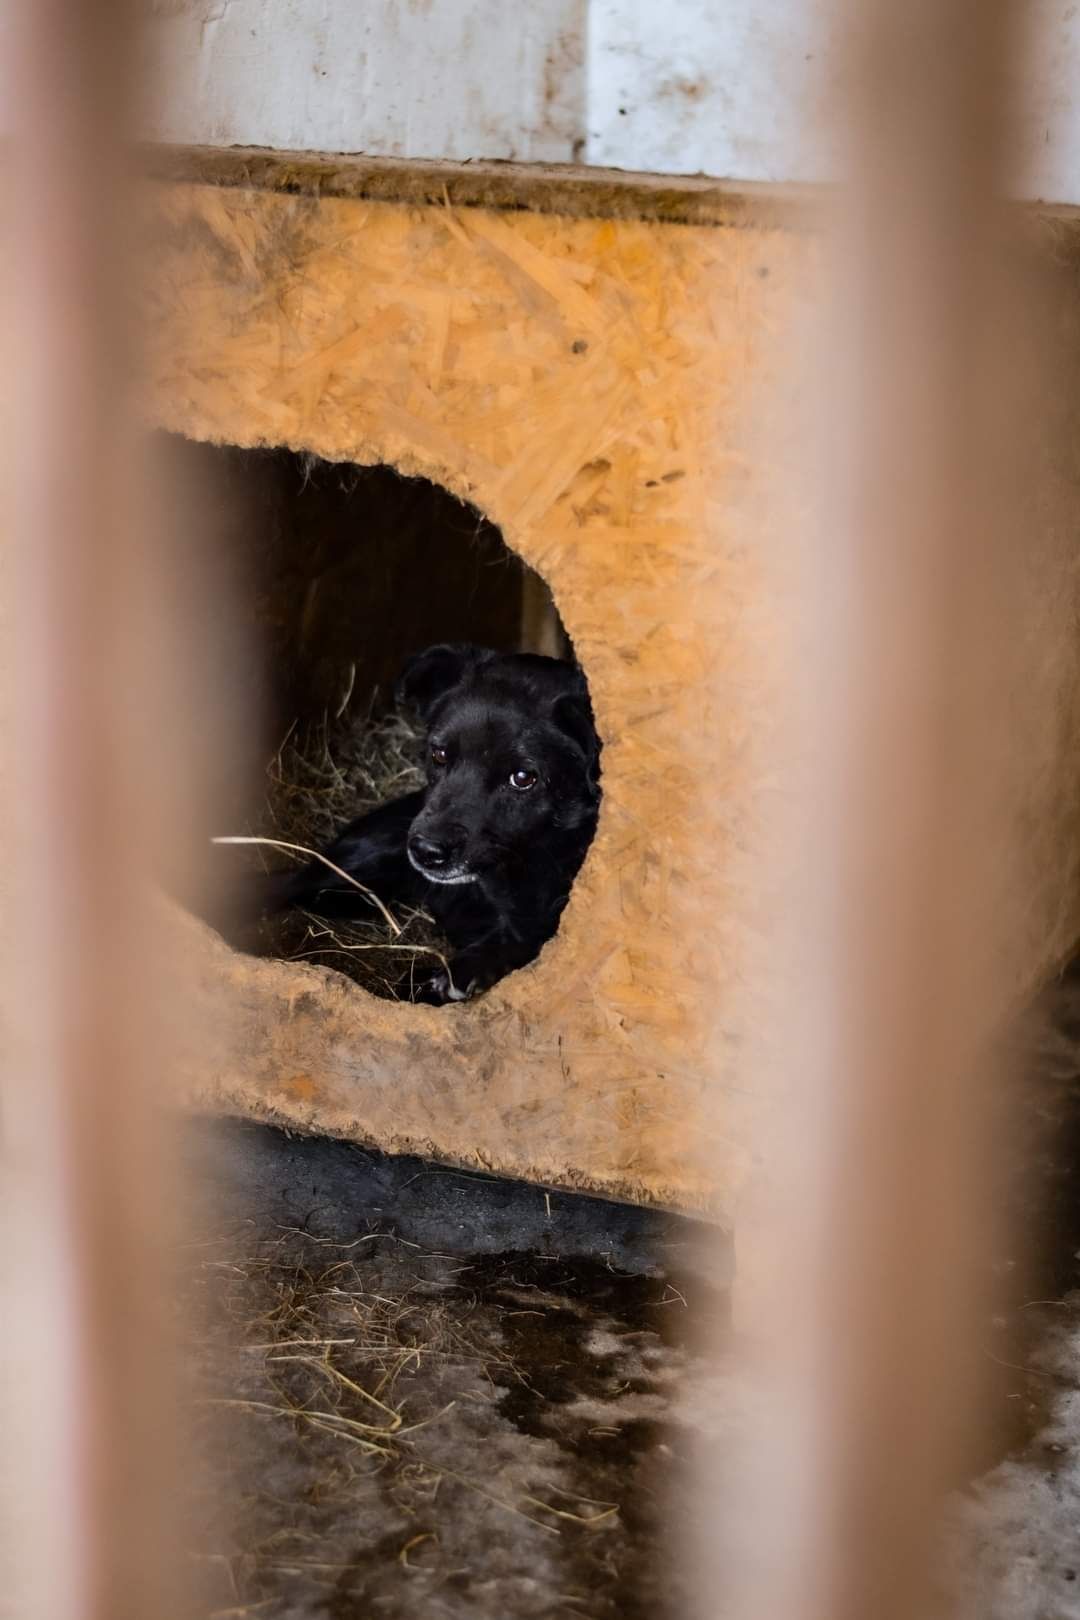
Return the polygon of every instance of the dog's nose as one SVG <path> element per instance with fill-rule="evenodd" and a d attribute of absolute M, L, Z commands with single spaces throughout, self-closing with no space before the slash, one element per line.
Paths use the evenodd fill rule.
<path fill-rule="evenodd" d="M 456 851 L 455 845 L 448 840 L 428 838 L 421 834 L 413 833 L 409 840 L 409 847 L 414 857 L 422 866 L 432 869 L 439 869 L 449 864 Z"/>

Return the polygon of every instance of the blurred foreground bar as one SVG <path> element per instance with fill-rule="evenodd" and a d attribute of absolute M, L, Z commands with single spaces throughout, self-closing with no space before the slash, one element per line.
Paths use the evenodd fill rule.
<path fill-rule="evenodd" d="M 980 1355 L 974 1328 L 993 1148 L 987 1117 L 997 1077 L 994 1040 L 1031 963 L 1023 955 L 1075 873 L 1053 866 L 1054 847 L 1031 847 L 1067 765 L 1063 696 L 1076 700 L 1074 510 L 1054 516 L 1034 498 L 1042 413 L 1051 411 L 1038 349 L 1045 284 L 1025 262 L 1024 217 L 1001 206 L 1010 128 L 1005 71 L 1018 44 L 1007 6 L 963 0 L 854 0 L 836 7 L 836 24 L 849 46 L 849 84 L 839 103 L 847 174 L 829 230 L 832 306 L 817 317 L 808 375 L 800 378 L 798 457 L 777 507 L 797 514 L 790 566 L 800 625 L 792 666 L 793 737 L 804 757 L 777 760 L 793 808 L 763 877 L 780 891 L 771 945 L 782 962 L 764 1067 L 776 1100 L 760 1150 L 771 1171 L 759 1244 L 746 1259 L 752 1283 L 770 1263 L 747 1369 L 764 1380 L 742 1473 L 717 1508 L 736 1526 L 735 1557 L 713 1582 L 737 1572 L 737 1613 L 751 1620 L 909 1620 L 948 1609 L 935 1578 L 941 1498 L 960 1479 L 978 1414 Z"/>
<path fill-rule="evenodd" d="M 12 9 L 10 82 L 18 94 L 4 190 L 8 566 L 5 581 L 5 823 L 7 871 L 3 1139 L 6 1257 L 4 1598 L 21 1620 L 158 1620 L 177 1610 L 176 1582 L 162 1531 L 169 1456 L 168 1361 L 160 1325 L 159 1216 L 164 1189 L 146 1092 L 160 1081 L 163 1063 L 156 1004 L 161 989 L 147 914 L 148 831 L 157 816 L 155 726 L 180 743 L 155 709 L 154 531 L 147 523 L 129 395 L 133 369 L 123 121 L 133 18 L 122 3 L 24 0 Z"/>

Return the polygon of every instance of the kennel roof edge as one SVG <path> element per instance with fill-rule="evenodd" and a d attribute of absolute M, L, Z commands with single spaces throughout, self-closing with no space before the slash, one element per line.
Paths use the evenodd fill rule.
<path fill-rule="evenodd" d="M 792 227 L 812 221 L 822 189 L 801 185 L 734 184 L 702 176 L 666 176 L 581 166 L 485 160 L 468 162 L 428 161 L 306 151 L 284 151 L 250 147 L 179 146 L 160 143 L 144 147 L 145 169 L 151 178 L 333 198 L 360 198 L 409 206 L 442 205 L 528 211 L 574 218 L 624 218 L 679 224 L 738 226 L 744 224 L 781 223 Z"/>
<path fill-rule="evenodd" d="M 813 228 L 833 189 L 825 184 L 727 181 L 704 175 L 668 175 L 566 164 L 521 163 L 505 160 L 423 160 L 305 150 L 153 143 L 143 144 L 144 170 L 151 179 L 253 189 L 314 197 L 363 198 L 408 206 L 445 205 L 556 214 L 569 218 L 621 218 L 672 224 L 742 227 L 782 226 L 789 229 Z M 1019 198 L 1016 205 L 1034 218 L 1057 227 L 1060 235 L 1080 241 L 1080 206 Z"/>

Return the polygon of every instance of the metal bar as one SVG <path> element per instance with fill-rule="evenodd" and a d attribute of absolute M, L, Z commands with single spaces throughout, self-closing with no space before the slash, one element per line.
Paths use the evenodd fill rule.
<path fill-rule="evenodd" d="M 1010 36 L 1008 7 L 965 0 L 857 0 L 835 7 L 834 25 L 850 47 L 848 85 L 836 101 L 844 178 L 831 227 L 832 308 L 818 322 L 802 393 L 786 514 L 797 513 L 789 580 L 801 625 L 792 659 L 793 726 L 802 758 L 779 761 L 794 807 L 772 850 L 782 900 L 772 940 L 777 987 L 772 1046 L 761 1052 L 763 1091 L 772 1094 L 760 1152 L 772 1167 L 763 1232 L 746 1263 L 772 1268 L 757 1303 L 754 1375 L 764 1376 L 765 1395 L 736 1487 L 720 1500 L 743 1537 L 722 1580 L 736 1570 L 736 1612 L 756 1620 L 907 1620 L 939 1610 L 934 1560 L 942 1497 L 977 1417 L 974 1260 L 987 1158 L 984 1100 L 990 1035 L 1009 993 L 1010 863 L 1019 836 L 990 718 L 1015 662 L 1017 636 L 1010 633 L 1011 533 L 1001 483 L 1014 440 L 1016 395 L 1005 362 L 1009 303 L 1000 273 L 1004 74 Z"/>
<path fill-rule="evenodd" d="M 12 892 L 6 909 L 8 1034 L 2 1111 L 6 1204 L 18 1248 L 8 1259 L 9 1351 L 7 1455 L 9 1591 L 14 1612 L 28 1620 L 159 1620 L 173 1611 L 177 1589 L 164 1538 L 168 1444 L 168 1375 L 160 1313 L 162 1166 L 149 1101 L 163 1054 L 154 1044 L 154 1002 L 159 990 L 144 886 L 156 809 L 152 598 L 153 530 L 137 523 L 138 457 L 128 397 L 132 357 L 124 144 L 133 15 L 121 0 L 25 0 L 13 15 L 10 41 L 15 127 L 6 193 L 7 481 L 11 541 L 8 589 L 6 814 Z"/>

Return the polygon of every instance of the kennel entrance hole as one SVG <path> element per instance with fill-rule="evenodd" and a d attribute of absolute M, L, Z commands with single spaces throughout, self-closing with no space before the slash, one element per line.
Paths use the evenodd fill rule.
<path fill-rule="evenodd" d="M 417 650 L 441 640 L 468 640 L 504 651 L 527 650 L 568 657 L 569 645 L 546 583 L 504 544 L 497 527 L 478 511 L 429 479 L 404 476 L 390 466 L 327 462 L 305 453 L 208 445 L 170 436 L 169 449 L 205 492 L 202 503 L 226 530 L 221 540 L 240 555 L 236 589 L 249 599 L 262 648 L 272 720 L 286 725 L 387 707 L 400 666 Z"/>
<path fill-rule="evenodd" d="M 170 437 L 166 449 L 199 490 L 199 507 L 212 527 L 211 548 L 229 554 L 232 625 L 214 627 L 215 637 L 233 632 L 248 649 L 244 723 L 258 730 L 256 747 L 246 739 L 209 809 L 207 836 L 258 835 L 318 849 L 351 818 L 421 784 L 419 735 L 393 707 L 395 682 L 408 657 L 437 642 L 458 641 L 569 658 L 573 653 L 546 583 L 505 545 L 498 528 L 478 511 L 429 479 L 403 476 L 392 467 L 331 463 L 301 452 L 205 445 Z M 243 941 L 261 954 L 311 958 L 345 972 L 376 992 L 387 993 L 386 963 L 373 961 L 380 941 L 367 930 L 318 929 L 308 918 Z M 289 864 L 289 857 L 229 852 L 239 883 L 244 858 L 263 866 Z M 404 943 L 438 949 L 422 923 L 410 922 Z"/>

